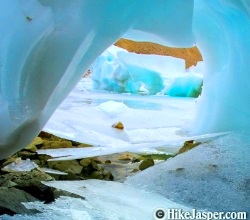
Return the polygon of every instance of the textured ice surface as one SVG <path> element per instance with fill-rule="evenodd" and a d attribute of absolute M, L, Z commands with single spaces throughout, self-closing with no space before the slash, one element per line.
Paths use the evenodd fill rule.
<path fill-rule="evenodd" d="M 51 219 L 55 220 L 59 219 L 66 220 L 71 219 L 78 220 L 89 219 L 94 220 L 98 219 L 103 220 L 116 220 L 120 219 L 129 220 L 139 220 L 137 219 L 149 220 L 154 219 L 154 213 L 157 208 L 162 208 L 166 210 L 169 208 L 179 208 L 188 212 L 188 208 L 172 202 L 157 194 L 146 192 L 143 190 L 136 189 L 125 184 L 110 181 L 92 180 L 85 180 L 83 181 L 63 181 L 45 182 L 46 185 L 67 191 L 81 196 L 86 199 L 63 197 L 57 199 L 56 202 L 49 204 L 45 204 L 41 202 L 26 203 L 24 204 L 27 208 L 36 209 L 42 212 L 31 217 L 18 215 L 13 217 L 6 216 L 1 219 L 8 219 Z"/>
<path fill-rule="evenodd" d="M 146 192 L 143 190 L 136 189 L 132 187 L 122 183 L 108 181 L 94 180 L 89 180 L 85 181 L 62 181 L 48 182 L 44 184 L 60 189 L 82 196 L 86 199 L 88 211 L 90 215 L 98 213 L 102 215 L 102 219 L 153 219 L 153 216 L 155 209 L 161 207 L 167 210 L 167 208 L 181 208 L 185 210 L 189 210 L 185 207 L 181 206 L 166 199 L 160 195 L 153 193 Z"/>
<path fill-rule="evenodd" d="M 250 138 L 249 133 L 233 133 L 202 145 L 176 157 L 166 161 L 135 175 L 124 182 L 135 187 L 157 193 L 177 203 L 196 208 L 217 211 L 250 211 L 250 183 L 250 151 L 249 146 Z"/>

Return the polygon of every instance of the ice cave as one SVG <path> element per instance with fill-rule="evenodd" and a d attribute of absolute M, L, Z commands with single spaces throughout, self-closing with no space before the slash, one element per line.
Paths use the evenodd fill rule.
<path fill-rule="evenodd" d="M 184 153 L 139 172 L 121 182 L 99 180 L 65 181 L 53 181 L 43 182 L 44 186 L 53 187 L 80 196 L 76 197 L 61 196 L 54 203 L 46 204 L 37 201 L 23 204 L 28 209 L 39 211 L 30 215 L 19 213 L 12 216 L 4 214 L 1 219 L 177 219 L 169 216 L 158 217 L 155 210 L 159 209 L 164 210 L 177 209 L 190 212 L 194 209 L 205 213 L 202 219 L 216 219 L 215 212 L 231 213 L 231 219 L 247 219 L 245 214 L 250 211 L 250 154 L 249 150 L 250 108 L 249 54 L 250 48 L 250 0 L 110 0 L 73 0 L 0 0 L 0 126 L 0 157 L 2 161 L 27 146 L 42 130 L 76 142 L 85 143 L 94 146 L 85 148 L 43 149 L 37 150 L 36 155 L 50 155 L 49 161 L 78 160 L 83 158 L 127 152 L 176 154 L 184 142 L 192 140 L 202 144 Z M 112 45 L 121 38 L 144 42 L 151 42 L 174 48 L 189 48 L 197 45 L 204 60 L 187 71 L 184 60 L 169 56 L 136 54 Z M 118 132 L 110 125 L 121 121 L 126 128 Z M 23 165 L 37 169 L 28 159 Z M 83 78 L 88 69 L 92 70 L 90 78 Z M 0 208 L 3 207 L 0 197 Z M 242 218 L 236 217 L 240 213 Z"/>

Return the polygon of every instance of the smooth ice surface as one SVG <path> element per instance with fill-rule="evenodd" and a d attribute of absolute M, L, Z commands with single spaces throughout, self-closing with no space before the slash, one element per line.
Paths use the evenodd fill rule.
<path fill-rule="evenodd" d="M 64 175 L 68 175 L 68 173 L 62 172 L 58 170 L 48 168 L 44 167 L 42 168 L 38 168 L 41 170 L 47 173 L 51 174 Z"/>
<path fill-rule="evenodd" d="M 85 89 L 85 79 L 82 80 L 59 107 L 46 125 L 43 130 L 68 139 L 97 146 L 106 147 L 110 148 L 110 152 L 118 147 L 120 152 L 125 149 L 138 148 L 146 144 L 155 143 L 159 144 L 159 142 L 172 143 L 181 142 L 189 138 L 180 130 L 192 120 L 196 103 L 194 98 L 175 98 L 163 96 L 135 96 L 124 94 L 88 92 Z M 124 124 L 124 129 L 120 130 L 112 127 L 113 124 L 120 121 Z M 99 153 L 96 149 L 95 153 Z"/>
<path fill-rule="evenodd" d="M 22 159 L 18 160 L 18 158 L 16 161 L 9 164 L 2 168 L 2 170 L 9 172 L 21 172 L 30 171 L 38 167 L 38 165 L 32 161 L 29 160 L 31 159 L 21 160 Z"/>
<path fill-rule="evenodd" d="M 161 195 L 179 204 L 187 205 L 195 208 L 213 211 L 250 211 L 250 193 L 249 189 L 250 155 L 249 145 L 250 139 L 249 133 L 230 133 L 228 135 L 199 146 L 189 151 L 150 168 L 129 178 L 125 183 L 130 185 L 139 189 L 144 189 Z"/>
<path fill-rule="evenodd" d="M 191 98 L 178 98 L 159 96 L 134 96 L 122 94 L 86 92 L 85 87 L 86 84 L 85 79 L 82 80 L 59 107 L 44 128 L 44 130 L 61 137 L 92 145 L 94 147 L 70 149 L 56 149 L 38 150 L 38 154 L 47 154 L 57 158 L 51 160 L 65 160 L 96 156 L 128 151 L 135 152 L 153 152 L 176 153 L 186 140 L 191 140 L 204 141 L 225 134 L 223 133 L 211 134 L 196 136 L 188 136 L 182 131 L 192 120 L 196 104 L 196 100 Z M 122 122 L 124 126 L 123 130 L 116 129 L 111 126 L 118 121 Z"/>
<path fill-rule="evenodd" d="M 1 131 L 0 136 L 0 159 L 4 158 L 14 153 L 29 143 L 36 136 L 59 105 L 74 87 L 91 64 L 106 48 L 114 43 L 128 31 L 140 33 L 140 38 L 145 37 L 155 42 L 160 41 L 166 45 L 179 46 L 192 46 L 194 42 L 192 28 L 193 1 L 182 1 L 182 0 L 158 2 L 147 0 L 146 2 L 117 0 L 108 4 L 101 0 L 94 1 L 42 0 L 15 0 L 11 1 L 3 0 L 0 3 L 0 28 L 1 32 L 0 45 L 0 103 L 1 107 L 0 114 Z"/>
<path fill-rule="evenodd" d="M 250 45 L 250 19 L 249 0 L 241 0 L 237 1 L 227 0 L 219 1 L 215 0 L 209 1 L 205 1 L 195 0 L 194 7 L 193 28 L 197 43 L 196 43 L 202 55 L 204 62 L 204 81 L 202 90 L 202 94 L 199 100 L 199 107 L 193 129 L 193 133 L 206 133 L 231 130 L 244 130 L 248 131 L 250 127 L 249 121 L 250 117 L 249 111 L 250 107 L 249 97 L 250 93 L 249 75 L 250 71 L 249 65 Z"/>

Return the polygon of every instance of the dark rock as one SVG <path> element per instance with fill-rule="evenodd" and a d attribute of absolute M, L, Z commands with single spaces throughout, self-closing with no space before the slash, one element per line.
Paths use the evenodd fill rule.
<path fill-rule="evenodd" d="M 193 148 L 201 144 L 199 143 L 201 142 L 195 142 L 192 140 L 188 141 L 185 141 L 183 147 L 182 146 L 178 152 L 178 154 L 180 154 L 192 149 Z"/>
<path fill-rule="evenodd" d="M 69 172 L 68 175 L 62 175 L 60 176 L 60 180 L 81 180 L 80 176 L 78 176 L 71 172 Z"/>
<path fill-rule="evenodd" d="M 146 169 L 154 165 L 154 160 L 152 159 L 145 159 L 147 160 L 143 160 L 139 166 L 139 168 L 141 171 Z"/>
<path fill-rule="evenodd" d="M 83 168 L 77 161 L 78 160 L 70 160 L 68 161 L 48 161 L 48 164 L 49 168 L 55 169 L 60 171 L 68 173 L 70 172 L 74 174 L 76 174 L 76 175 L 81 173 Z"/>
<path fill-rule="evenodd" d="M 91 147 L 93 146 L 88 144 L 82 143 L 76 146 L 79 148 Z"/>
<path fill-rule="evenodd" d="M 43 142 L 42 138 L 38 137 L 37 137 L 31 142 L 33 143 L 31 143 L 24 148 L 24 149 L 32 152 L 36 152 L 37 151 L 37 147 L 40 147 L 43 143 Z"/>
<path fill-rule="evenodd" d="M 107 160 L 106 159 L 105 164 L 110 164 L 111 162 L 111 160 Z"/>
<path fill-rule="evenodd" d="M 43 172 L 37 170 L 33 170 L 30 172 L 14 172 L 6 174 L 1 176 L 0 181 L 0 185 L 5 182 L 8 181 L 14 182 L 17 186 L 21 188 L 24 187 L 39 186 L 41 185 L 41 181 L 51 181 L 55 179 Z"/>
<path fill-rule="evenodd" d="M 41 131 L 38 136 L 42 138 L 47 138 L 47 139 L 51 138 L 52 135 L 46 132 L 42 131 Z"/>
<path fill-rule="evenodd" d="M 82 159 L 80 162 L 80 164 L 81 164 L 83 168 L 82 170 L 82 174 L 84 177 L 88 177 L 90 175 L 94 172 L 99 170 L 100 168 L 97 164 L 93 159 L 85 158 L 86 159 Z"/>
<path fill-rule="evenodd" d="M 8 215 L 12 216 L 16 214 L 17 214 L 17 213 L 9 209 L 4 207 L 0 207 L 0 216 L 6 214 L 4 215 Z"/>
<path fill-rule="evenodd" d="M 91 161 L 91 159 L 87 158 L 85 158 L 80 161 L 80 165 L 82 165 L 84 167 L 88 167 L 90 165 Z"/>
<path fill-rule="evenodd" d="M 124 128 L 124 126 L 122 122 L 120 121 L 118 122 L 113 124 L 112 127 L 118 129 L 123 130 Z"/>
<path fill-rule="evenodd" d="M 50 140 L 43 140 L 43 144 L 41 148 L 42 149 L 51 149 L 66 148 L 72 148 L 73 146 L 71 142 L 67 140 L 52 141 Z"/>
<path fill-rule="evenodd" d="M 134 169 L 129 173 L 135 173 L 139 171 L 139 169 Z"/>
<path fill-rule="evenodd" d="M 32 202 L 37 201 L 37 199 L 24 191 L 19 189 L 13 188 L 15 187 L 10 188 L 4 187 L 0 187 L 0 212 L 6 212 L 1 214 L 16 214 L 14 213 L 23 214 L 33 214 L 37 212 L 38 211 L 26 209 L 22 203 L 23 202 Z"/>
<path fill-rule="evenodd" d="M 72 197 L 74 198 L 78 198 L 85 199 L 85 197 L 72 193 L 65 191 L 57 189 L 55 189 L 54 192 L 54 198 L 56 199 L 62 196 Z"/>
<path fill-rule="evenodd" d="M 147 155 L 143 155 L 134 159 L 132 162 L 139 162 L 143 160 L 149 159 L 158 160 L 166 160 L 174 156 L 175 155 L 163 154 L 145 154 Z"/>
<path fill-rule="evenodd" d="M 24 150 L 19 151 L 17 154 L 19 158 L 20 156 L 22 160 L 31 159 L 36 159 L 37 158 L 37 154 L 36 153 Z"/>
<path fill-rule="evenodd" d="M 104 179 L 104 176 L 102 172 L 98 171 L 94 171 L 91 175 L 90 177 L 94 179 L 100 179 L 100 180 Z"/>
<path fill-rule="evenodd" d="M 103 174 L 104 178 L 102 179 L 106 180 L 110 181 L 109 180 L 113 181 L 114 179 L 114 177 L 111 172 L 107 171 L 104 171 Z"/>

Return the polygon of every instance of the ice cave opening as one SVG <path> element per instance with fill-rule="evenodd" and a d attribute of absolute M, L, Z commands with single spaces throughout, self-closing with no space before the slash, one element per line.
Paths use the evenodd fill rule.
<path fill-rule="evenodd" d="M 0 5 L 0 95 L 0 160 L 8 157 L 29 144 L 42 129 L 66 138 L 95 146 L 83 149 L 40 149 L 35 153 L 51 155 L 49 161 L 72 160 L 127 151 L 134 152 L 166 152 L 174 154 L 183 142 L 191 139 L 203 142 L 200 146 L 137 174 L 128 179 L 123 183 L 92 180 L 69 182 L 45 182 L 44 184 L 86 197 L 87 201 L 76 198 L 60 198 L 54 203 L 47 206 L 38 202 L 26 204 L 28 207 L 43 211 L 58 219 L 63 206 L 66 218 L 70 219 L 72 215 L 79 220 L 83 215 L 87 219 L 116 219 L 121 216 L 125 219 L 151 219 L 155 208 L 161 206 L 166 210 L 172 207 L 190 211 L 192 209 L 214 211 L 249 211 L 249 128 L 250 88 L 249 79 L 250 21 L 250 6 L 248 0 L 188 0 L 143 1 L 133 1 L 115 0 L 108 3 L 101 0 L 92 1 L 42 0 L 1 0 Z M 169 94 L 175 94 L 184 88 L 177 84 L 164 90 L 163 78 L 158 73 L 159 65 L 152 65 L 145 56 L 133 54 L 133 58 L 128 58 L 128 52 L 121 51 L 109 46 L 122 37 L 140 41 L 149 41 L 179 48 L 197 46 L 201 52 L 204 66 L 202 94 L 198 99 L 161 96 L 156 94 L 163 91 Z M 81 76 L 94 61 L 93 79 L 95 88 L 107 88 L 118 93 L 88 92 Z M 125 129 L 118 131 L 114 129 L 113 124 L 122 121 Z M 150 54 L 150 60 L 163 63 L 163 59 Z M 136 91 L 149 94 L 137 96 L 127 95 Z M 152 79 L 157 81 L 157 88 L 146 83 Z M 189 127 L 189 133 L 182 133 L 182 125 Z M 129 79 L 127 73 L 134 70 L 133 79 Z M 151 72 L 142 76 L 141 70 Z M 111 61 L 115 65 L 105 65 Z M 40 218 L 45 213 L 37 213 Z M 198 105 L 197 114 L 193 113 Z M 151 74 L 152 78 L 143 78 Z M 115 68 L 122 71 L 116 73 Z"/>

